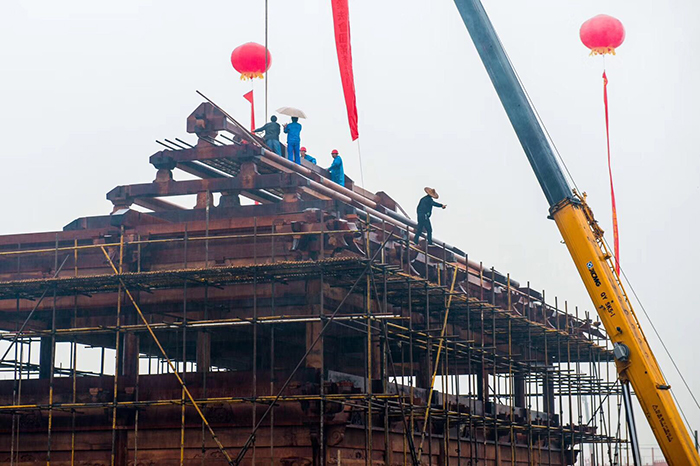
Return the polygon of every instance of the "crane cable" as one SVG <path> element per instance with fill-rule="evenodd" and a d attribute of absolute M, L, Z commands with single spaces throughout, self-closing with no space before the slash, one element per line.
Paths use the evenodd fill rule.
<path fill-rule="evenodd" d="M 700 409 L 700 404 L 697 399 L 686 380 L 657 329 L 636 292 L 629 279 L 621 267 L 620 272 L 640 307 L 644 315 L 647 319 L 654 333 L 660 342 L 666 354 L 669 358 L 680 377 L 684 385 L 688 391 L 696 406 Z M 604 237 L 603 240 L 608 248 L 610 247 Z"/>

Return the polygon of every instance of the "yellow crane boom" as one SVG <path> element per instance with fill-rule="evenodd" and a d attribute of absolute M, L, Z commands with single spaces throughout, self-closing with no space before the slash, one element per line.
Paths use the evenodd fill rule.
<path fill-rule="evenodd" d="M 700 465 L 700 460 L 690 435 L 685 427 L 656 359 L 646 339 L 612 263 L 602 237 L 602 232 L 595 222 L 591 211 L 583 198 L 577 202 L 565 202 L 553 209 L 551 214 L 556 223 L 603 324 L 613 344 L 618 373 L 621 381 L 631 383 L 650 426 L 667 460 L 670 465 Z"/>

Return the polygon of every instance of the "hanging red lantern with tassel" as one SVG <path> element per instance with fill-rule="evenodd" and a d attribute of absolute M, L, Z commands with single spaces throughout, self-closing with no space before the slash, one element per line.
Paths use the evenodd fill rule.
<path fill-rule="evenodd" d="M 608 15 L 600 14 L 584 22 L 580 29 L 580 37 L 583 44 L 591 50 L 590 55 L 603 55 L 610 54 L 615 55 L 615 51 L 625 40 L 625 29 L 621 22 L 617 19 Z M 605 122 L 607 149 L 607 158 L 610 184 L 611 198 L 615 269 L 616 273 L 620 275 L 620 255 L 618 221 L 611 160 L 608 94 L 607 90 L 608 80 L 605 70 L 605 63 L 603 60 L 603 99 L 605 111 Z"/>
<path fill-rule="evenodd" d="M 234 49 L 231 55 L 231 64 L 241 75 L 241 80 L 259 78 L 263 79 L 263 74 L 268 70 L 271 64 L 271 54 L 264 46 L 253 42 L 249 42 Z"/>
<path fill-rule="evenodd" d="M 604 14 L 600 14 L 590 19 L 583 23 L 580 29 L 580 37 L 583 44 L 591 50 L 591 55 L 596 55 L 615 54 L 615 49 L 623 43 L 625 38 L 625 30 L 623 25 L 618 19 Z"/>

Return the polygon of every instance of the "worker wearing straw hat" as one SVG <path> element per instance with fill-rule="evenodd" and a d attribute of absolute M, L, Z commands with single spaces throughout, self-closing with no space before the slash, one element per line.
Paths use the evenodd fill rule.
<path fill-rule="evenodd" d="M 435 189 L 429 187 L 425 187 L 424 190 L 427 194 L 420 201 L 417 207 L 417 216 L 418 216 L 414 242 L 418 244 L 423 230 L 426 230 L 428 244 L 432 245 L 432 228 L 430 218 L 433 207 L 446 208 L 446 204 L 437 203 L 434 199 L 439 199 L 439 196 Z"/>

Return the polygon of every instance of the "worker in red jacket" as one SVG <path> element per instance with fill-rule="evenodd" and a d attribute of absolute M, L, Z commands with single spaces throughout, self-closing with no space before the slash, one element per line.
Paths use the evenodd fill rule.
<path fill-rule="evenodd" d="M 429 187 L 425 187 L 424 190 L 427 194 L 420 201 L 417 208 L 418 223 L 416 227 L 414 242 L 417 245 L 423 230 L 426 230 L 428 244 L 432 245 L 432 228 L 430 218 L 433 207 L 446 208 L 446 204 L 437 203 L 434 199 L 439 199 L 439 196 L 435 189 Z"/>

